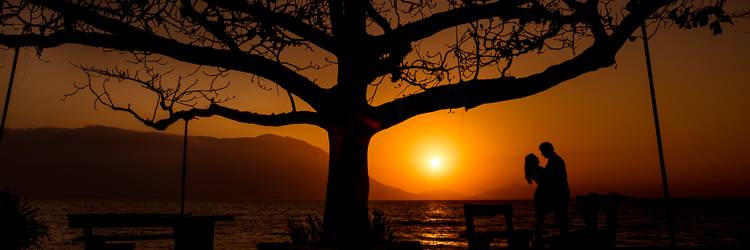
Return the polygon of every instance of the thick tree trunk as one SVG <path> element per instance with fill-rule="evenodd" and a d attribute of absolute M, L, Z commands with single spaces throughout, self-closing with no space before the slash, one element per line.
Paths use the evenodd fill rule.
<path fill-rule="evenodd" d="M 330 149 L 329 154 L 329 169 L 324 219 L 324 241 L 335 246 L 351 247 L 357 245 L 361 246 L 369 243 L 369 227 L 368 210 L 369 180 L 367 160 L 367 152 L 372 133 L 362 130 L 352 125 L 328 129 Z"/>

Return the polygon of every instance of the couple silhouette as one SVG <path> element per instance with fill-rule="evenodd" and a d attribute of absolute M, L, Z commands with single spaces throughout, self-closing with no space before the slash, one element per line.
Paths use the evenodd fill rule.
<path fill-rule="evenodd" d="M 529 184 L 536 183 L 537 187 L 534 193 L 533 202 L 534 200 L 535 228 L 535 242 L 541 242 L 544 232 L 544 223 L 547 215 L 552 212 L 556 221 L 559 226 L 561 235 L 566 235 L 569 229 L 568 208 L 570 197 L 570 192 L 568 184 L 566 167 L 564 161 L 555 151 L 553 145 L 549 142 L 544 142 L 539 145 L 539 149 L 542 155 L 547 161 L 544 167 L 541 166 L 539 158 L 533 153 L 528 154 L 525 158 L 525 178 Z"/>

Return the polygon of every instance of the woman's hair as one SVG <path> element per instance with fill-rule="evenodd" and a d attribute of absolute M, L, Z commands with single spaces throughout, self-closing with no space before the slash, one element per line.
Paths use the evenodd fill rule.
<path fill-rule="evenodd" d="M 525 162 L 524 170 L 525 174 L 525 178 L 529 184 L 532 184 L 532 178 L 535 174 L 534 172 L 538 167 L 540 163 L 539 159 L 538 158 L 535 154 L 531 153 L 525 156 Z"/>
<path fill-rule="evenodd" d="M 534 154 L 533 153 L 529 153 L 525 158 L 525 165 L 527 166 L 531 165 L 535 166 L 539 165 L 540 162 L 538 157 Z"/>

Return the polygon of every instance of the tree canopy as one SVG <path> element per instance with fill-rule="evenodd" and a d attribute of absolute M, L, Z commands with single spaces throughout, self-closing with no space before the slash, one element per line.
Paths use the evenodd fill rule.
<path fill-rule="evenodd" d="M 509 0 L 445 1 L 429 0 L 337 1 L 331 0 L 283 1 L 208 0 L 138 1 L 103 0 L 69 1 L 24 0 L 2 2 L 0 44 L 10 47 L 31 46 L 41 49 L 67 44 L 78 44 L 131 53 L 136 70 L 84 65 L 75 65 L 89 76 L 90 82 L 76 85 L 76 90 L 89 90 L 96 96 L 96 103 L 129 113 L 148 126 L 163 129 L 181 119 L 209 116 L 219 116 L 241 122 L 272 126 L 303 123 L 325 127 L 344 108 L 355 108 L 377 124 L 377 131 L 392 126 L 418 114 L 449 108 L 470 108 L 483 104 L 519 98 L 535 94 L 581 74 L 614 64 L 617 51 L 630 39 L 637 28 L 647 22 L 651 25 L 690 28 L 708 25 L 716 35 L 722 31 L 721 25 L 747 12 L 724 12 L 724 1 L 691 1 L 657 0 L 645 1 Z M 271 82 L 289 93 L 292 110 L 282 114 L 263 114 L 222 105 L 231 96 L 223 93 L 229 83 L 221 80 L 228 72 L 241 72 L 251 75 L 256 82 Z M 122 82 L 134 83 L 156 95 L 159 114 L 138 113 L 124 100 L 113 100 L 105 86 Z M 529 54 L 543 53 L 552 50 L 572 50 L 571 57 L 540 72 L 522 77 L 513 76 L 513 60 Z M 166 75 L 177 73 L 159 69 L 164 60 L 161 56 L 204 67 L 215 67 L 212 73 L 202 73 L 202 78 L 187 74 L 167 84 L 163 81 Z M 376 106 L 370 105 L 378 89 L 389 86 L 403 89 L 401 97 Z M 337 67 L 336 83 L 323 83 L 307 77 L 323 67 Z M 441 32 L 453 32 L 455 37 L 438 46 L 421 42 Z M 306 102 L 313 110 L 297 110 L 293 95 Z M 289 58 L 290 50 L 295 56 L 306 53 L 315 60 Z"/>

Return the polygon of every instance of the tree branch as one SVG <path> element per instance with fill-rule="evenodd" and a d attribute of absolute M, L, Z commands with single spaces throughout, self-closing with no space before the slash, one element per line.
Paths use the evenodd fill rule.
<path fill-rule="evenodd" d="M 395 76 L 393 67 L 399 64 L 412 49 L 411 43 L 427 38 L 446 29 L 490 18 L 500 18 L 504 20 L 518 19 L 522 22 L 529 22 L 533 20 L 542 20 L 554 22 L 558 25 L 577 23 L 587 21 L 586 13 L 575 13 L 571 15 L 563 15 L 558 12 L 552 12 L 537 4 L 532 0 L 508 0 L 485 4 L 472 4 L 438 13 L 411 23 L 401 26 L 374 38 L 372 43 L 379 53 L 388 53 L 386 60 L 382 60 L 381 70 L 374 73 L 379 74 L 390 73 Z"/>
<path fill-rule="evenodd" d="M 97 34 L 78 32 L 59 32 L 45 36 L 33 34 L 25 35 L 6 35 L 0 34 L 0 44 L 10 47 L 32 46 L 45 48 L 58 46 L 64 44 L 79 44 L 125 51 L 148 51 L 166 55 L 181 61 L 204 65 L 215 66 L 254 74 L 263 77 L 272 81 L 301 98 L 315 108 L 319 108 L 326 94 L 324 90 L 308 79 L 274 61 L 259 56 L 234 53 L 228 51 L 182 44 L 165 38 L 148 38 L 149 43 L 144 43 L 144 38 L 130 36 L 126 37 L 113 35 Z"/>
<path fill-rule="evenodd" d="M 144 72 L 138 71 L 132 73 L 126 70 L 99 68 L 92 66 L 73 65 L 87 74 L 88 83 L 80 85 L 74 84 L 75 89 L 71 94 L 66 94 L 65 98 L 76 94 L 82 90 L 87 90 L 95 96 L 94 103 L 94 108 L 101 104 L 115 111 L 119 111 L 128 113 L 147 126 L 160 130 L 164 130 L 170 125 L 180 120 L 188 120 L 198 117 L 220 116 L 232 120 L 240 122 L 268 126 L 279 126 L 293 124 L 307 124 L 323 126 L 322 118 L 318 113 L 309 111 L 297 111 L 295 107 L 291 112 L 279 114 L 260 114 L 252 112 L 242 111 L 223 106 L 221 104 L 232 98 L 220 98 L 219 92 L 226 89 L 227 85 L 215 86 L 213 80 L 207 87 L 198 87 L 198 80 L 183 84 L 181 76 L 173 87 L 165 87 L 162 83 L 163 79 L 170 72 L 162 73 L 149 70 Z M 118 105 L 113 99 L 113 95 L 108 86 L 114 82 L 118 83 L 125 82 L 131 82 L 156 95 L 157 99 L 153 114 L 150 119 L 139 114 L 130 104 L 124 105 Z M 159 106 L 166 114 L 166 118 L 156 119 Z M 205 100 L 209 103 L 203 108 L 198 106 L 199 99 Z M 178 111 L 174 110 L 178 105 L 185 108 Z M 97 78 L 101 81 L 93 80 Z"/>
<path fill-rule="evenodd" d="M 613 65 L 617 51 L 621 48 L 635 30 L 653 13 L 659 8 L 668 5 L 672 0 L 652 0 L 642 4 L 633 10 L 620 24 L 607 39 L 598 41 L 577 56 L 559 64 L 551 66 L 542 72 L 522 78 L 513 78 L 509 77 L 492 79 L 477 79 L 455 84 L 438 86 L 413 95 L 398 99 L 375 107 L 375 115 L 382 123 L 385 129 L 416 115 L 443 109 L 458 108 L 464 107 L 468 109 L 484 104 L 516 99 L 532 95 L 543 91 L 588 72 Z"/>
<path fill-rule="evenodd" d="M 212 23 L 194 9 L 191 3 L 191 0 L 181 0 L 183 13 L 189 18 L 193 20 L 199 24 L 205 29 L 211 33 L 215 38 L 219 40 L 223 43 L 231 50 L 237 52 L 241 52 L 238 44 L 224 31 L 224 27 L 219 26 L 219 24 Z"/>
<path fill-rule="evenodd" d="M 366 11 L 368 15 L 380 28 L 382 28 L 385 33 L 391 32 L 393 30 L 388 21 L 388 20 L 383 17 L 373 5 L 372 1 L 368 0 L 368 3 L 366 3 Z"/>
<path fill-rule="evenodd" d="M 300 111 L 277 114 L 261 114 L 233 109 L 216 104 L 212 104 L 207 108 L 203 109 L 199 108 L 194 108 L 182 111 L 178 111 L 163 119 L 155 120 L 146 119 L 129 107 L 111 106 L 108 105 L 111 109 L 128 113 L 145 125 L 158 130 L 164 130 L 172 124 L 181 120 L 187 120 L 199 117 L 205 117 L 218 116 L 239 122 L 267 126 L 281 126 L 295 124 L 309 124 L 323 127 L 323 123 L 317 113 L 308 111 Z"/>
<path fill-rule="evenodd" d="M 264 21 L 283 28 L 295 34 L 325 50 L 335 54 L 337 50 L 333 37 L 329 35 L 325 32 L 317 29 L 309 25 L 294 17 L 284 13 L 274 12 L 258 4 L 249 3 L 245 1 L 233 0 L 204 0 L 205 2 L 228 9 L 241 11 L 247 14 L 261 18 Z"/>
<path fill-rule="evenodd" d="M 100 15 L 79 6 L 59 1 L 29 0 L 35 3 L 46 7 L 68 16 L 75 16 L 77 20 L 82 21 L 92 26 L 112 34 L 112 35 L 95 33 L 59 31 L 48 35 L 27 34 L 23 35 L 8 35 L 0 34 L 0 44 L 12 47 L 25 46 L 52 47 L 68 43 L 73 43 L 108 48 L 125 51 L 148 51 L 168 56 L 181 61 L 202 65 L 208 65 L 255 74 L 270 80 L 301 98 L 315 108 L 319 108 L 326 94 L 324 89 L 305 77 L 275 61 L 260 56 L 186 44 L 154 34 Z"/>
<path fill-rule="evenodd" d="M 387 44 L 407 43 L 417 41 L 431 36 L 441 31 L 449 28 L 483 19 L 495 17 L 500 17 L 504 19 L 511 19 L 523 17 L 528 19 L 558 17 L 558 14 L 548 12 L 543 8 L 525 8 L 519 7 L 532 1 L 526 0 L 507 0 L 484 5 L 476 4 L 470 5 L 434 14 L 430 16 L 394 29 L 393 31 L 377 37 Z"/>
<path fill-rule="evenodd" d="M 605 29 L 600 20 L 601 16 L 598 12 L 599 4 L 599 0 L 588 0 L 585 2 L 579 2 L 576 0 L 564 0 L 563 2 L 573 9 L 577 12 L 584 13 L 587 18 L 587 23 L 595 39 L 600 40 L 606 38 L 607 34 Z"/>

